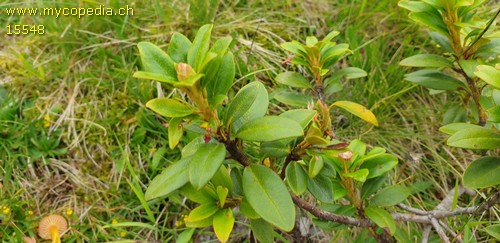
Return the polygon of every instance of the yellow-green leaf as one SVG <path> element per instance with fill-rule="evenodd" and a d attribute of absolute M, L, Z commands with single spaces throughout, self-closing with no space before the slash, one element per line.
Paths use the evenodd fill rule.
<path fill-rule="evenodd" d="M 214 231 L 218 239 L 222 242 L 227 242 L 232 231 L 234 224 L 235 219 L 233 214 L 231 208 L 226 208 L 228 209 L 223 209 L 219 211 L 214 215 L 213 219 L 213 223 Z"/>
<path fill-rule="evenodd" d="M 165 117 L 184 117 L 193 113 L 194 112 L 194 108 L 188 104 L 181 102 L 177 100 L 166 98 L 157 98 L 151 100 L 146 103 L 146 106 L 155 112 Z"/>
<path fill-rule="evenodd" d="M 341 108 L 370 123 L 376 126 L 378 126 L 378 122 L 374 114 L 369 110 L 363 106 L 359 104 L 353 102 L 347 101 L 338 101 L 334 103 L 330 106 L 336 106 Z"/>
<path fill-rule="evenodd" d="M 377 225 L 382 228 L 388 228 L 392 236 L 396 231 L 396 224 L 390 213 L 383 209 L 373 206 L 367 206 L 369 207 L 365 208 L 365 213 L 367 217 L 371 220 Z"/>
<path fill-rule="evenodd" d="M 473 73 L 481 79 L 493 87 L 497 89 L 500 89 L 500 71 L 493 67 L 488 65 L 480 65 L 478 66 L 477 67 L 477 71 Z"/>

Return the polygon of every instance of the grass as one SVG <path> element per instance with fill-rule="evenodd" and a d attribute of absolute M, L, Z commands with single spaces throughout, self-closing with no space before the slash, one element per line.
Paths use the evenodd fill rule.
<path fill-rule="evenodd" d="M 2 31 L 0 64 L 0 205 L 11 210 L 0 218 L 0 238 L 5 242 L 19 242 L 22 235 L 35 236 L 38 219 L 50 213 L 66 214 L 72 227 L 64 238 L 64 242 L 100 242 L 130 239 L 148 242 L 168 242 L 183 231 L 182 218 L 191 206 L 180 197 L 144 202 L 142 193 L 150 181 L 168 161 L 174 160 L 178 153 L 167 148 L 165 124 L 144 107 L 144 103 L 161 92 L 156 84 L 133 79 L 130 75 L 139 68 L 135 44 L 140 41 L 150 41 L 165 47 L 171 33 L 178 31 L 192 37 L 197 27 L 212 19 L 201 18 L 183 1 L 106 1 L 106 5 L 117 8 L 127 4 L 135 8 L 134 16 L 84 17 L 68 17 L 57 19 L 46 16 L 7 17 L 4 12 L 0 16 L 1 25 L 21 23 L 46 25 L 46 35 L 8 36 Z M 370 74 L 367 79 L 346 82 L 345 91 L 332 98 L 352 100 L 372 108 L 382 126 L 374 129 L 353 117 L 340 112 L 335 115 L 349 118 L 348 125 L 336 130 L 338 136 L 347 139 L 359 138 L 374 146 L 382 146 L 400 157 L 401 165 L 393 176 L 408 185 L 418 182 L 428 182 L 427 189 L 407 199 L 414 205 L 430 208 L 439 202 L 444 193 L 451 189 L 472 155 L 468 152 L 443 146 L 445 137 L 438 132 L 444 107 L 454 105 L 454 98 L 447 95 L 430 96 L 427 91 L 402 80 L 405 71 L 397 63 L 404 57 L 435 48 L 428 40 L 425 30 L 406 19 L 406 12 L 397 7 L 397 1 L 388 0 L 380 1 L 274 1 L 251 0 L 247 1 L 221 1 L 213 18 L 215 36 L 231 35 L 236 39 L 238 59 L 238 86 L 246 82 L 259 79 L 271 85 L 274 76 L 284 69 L 280 64 L 287 56 L 278 45 L 282 42 L 314 35 L 322 36 L 334 29 L 341 32 L 337 42 L 348 42 L 354 53 L 342 64 L 362 68 Z M 96 6 L 90 1 L 74 2 L 56 0 L 25 3 L 5 1 L 0 6 L 48 7 L 61 6 Z M 333 240 L 349 239 L 351 233 L 344 230 L 337 236 L 326 234 Z M 419 230 L 412 223 L 402 228 L 414 234 Z M 202 239 L 213 239 L 200 232 Z"/>

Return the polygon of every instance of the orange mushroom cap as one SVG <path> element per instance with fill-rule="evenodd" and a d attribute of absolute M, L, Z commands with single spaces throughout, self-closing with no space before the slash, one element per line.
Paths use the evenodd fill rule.
<path fill-rule="evenodd" d="M 38 233 L 41 238 L 46 239 L 52 239 L 53 235 L 53 230 L 57 230 L 59 236 L 62 232 L 63 232 L 67 230 L 68 227 L 66 219 L 62 216 L 54 214 L 53 215 L 49 215 L 41 219 L 39 223 Z"/>

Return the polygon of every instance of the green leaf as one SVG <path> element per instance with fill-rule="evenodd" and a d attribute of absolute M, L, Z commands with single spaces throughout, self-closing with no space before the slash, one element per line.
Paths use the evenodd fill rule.
<path fill-rule="evenodd" d="M 430 32 L 429 35 L 431 38 L 433 40 L 445 51 L 449 53 L 453 53 L 453 49 L 452 48 L 448 37 L 440 33 L 436 32 Z"/>
<path fill-rule="evenodd" d="M 359 104 L 353 102 L 347 101 L 338 101 L 334 103 L 330 106 L 336 106 L 341 108 L 370 123 L 376 126 L 378 126 L 378 122 L 374 114 L 369 110 L 363 106 Z"/>
<path fill-rule="evenodd" d="M 467 168 L 465 172 L 463 177 L 463 181 L 465 186 L 471 188 L 482 188 L 494 186 L 500 184 L 500 167 L 500 157 L 482 157 L 472 162 Z"/>
<path fill-rule="evenodd" d="M 138 71 L 133 74 L 134 79 L 135 78 L 144 79 L 153 80 L 169 84 L 172 84 L 177 83 L 176 78 L 168 76 L 163 74 L 158 73 L 146 72 L 142 71 Z"/>
<path fill-rule="evenodd" d="M 338 31 L 332 31 L 326 35 L 322 40 L 322 42 L 329 42 L 335 37 L 339 35 L 341 33 Z"/>
<path fill-rule="evenodd" d="M 361 192 L 362 190 L 361 198 L 364 199 L 368 198 L 371 195 L 381 188 L 383 184 L 388 178 L 387 176 L 382 176 L 370 179 L 369 179 L 363 184 L 362 188 Z"/>
<path fill-rule="evenodd" d="M 369 171 L 370 170 L 362 168 L 364 169 L 360 169 L 354 172 L 346 173 L 342 175 L 345 177 L 352 178 L 357 181 L 361 182 L 365 182 L 369 173 Z"/>
<path fill-rule="evenodd" d="M 452 135 L 461 130 L 467 129 L 470 128 L 481 128 L 481 126 L 473 124 L 467 123 L 452 123 L 447 125 L 446 125 L 439 128 L 439 131 L 449 135 Z"/>
<path fill-rule="evenodd" d="M 303 136 L 303 131 L 301 126 L 296 122 L 288 118 L 275 116 L 266 116 L 251 121 L 243 125 L 237 132 L 236 137 L 248 141 L 261 141 L 259 142 L 277 140 L 285 138 L 289 138 Z"/>
<path fill-rule="evenodd" d="M 332 180 L 328 177 L 321 173 L 314 178 L 315 179 L 308 178 L 307 187 L 308 191 L 318 200 L 325 203 L 332 203 L 333 201 L 333 185 Z"/>
<path fill-rule="evenodd" d="M 281 44 L 280 46 L 284 49 L 295 54 L 306 54 L 306 50 L 305 50 L 303 45 L 300 43 L 296 41 L 291 41 L 293 42 L 286 42 Z"/>
<path fill-rule="evenodd" d="M 303 194 L 306 190 L 307 188 L 307 176 L 306 172 L 302 169 L 301 165 L 296 162 L 291 162 L 287 167 L 285 173 L 286 171 L 286 180 L 290 188 L 293 192 L 294 194 L 299 195 Z"/>
<path fill-rule="evenodd" d="M 189 180 L 188 172 L 186 168 L 188 167 L 191 158 L 185 158 L 176 162 L 172 165 L 164 169 L 162 173 L 154 178 L 147 189 L 145 195 L 145 199 L 148 200 L 158 197 L 164 196 L 178 189 L 188 182 Z"/>
<path fill-rule="evenodd" d="M 488 117 L 488 121 L 490 121 L 496 123 L 500 123 L 500 105 L 497 105 L 493 107 L 488 109 L 487 111 Z"/>
<path fill-rule="evenodd" d="M 150 100 L 146 104 L 146 106 L 155 112 L 165 117 L 184 117 L 189 115 L 194 112 L 194 108 L 186 103 L 177 100 L 166 98 L 158 98 Z"/>
<path fill-rule="evenodd" d="M 312 47 L 313 46 L 317 43 L 318 43 L 318 39 L 314 36 L 310 36 L 306 37 L 306 44 L 308 47 Z"/>
<path fill-rule="evenodd" d="M 265 220 L 286 232 L 292 230 L 295 224 L 295 208 L 287 189 L 280 177 L 270 169 L 264 166 L 254 164 L 245 168 L 243 176 L 243 189 L 247 200 L 254 210 Z"/>
<path fill-rule="evenodd" d="M 382 228 L 388 228 L 392 236 L 396 231 L 396 224 L 390 213 L 383 209 L 377 207 L 371 206 L 367 206 L 369 207 L 365 208 L 365 213 L 367 217 L 371 220 L 377 225 Z"/>
<path fill-rule="evenodd" d="M 320 172 L 324 165 L 324 162 L 322 157 L 318 155 L 316 155 L 312 157 L 309 163 L 309 167 L 308 173 L 310 178 L 313 178 Z"/>
<path fill-rule="evenodd" d="M 500 134 L 497 133 L 490 129 L 485 128 L 481 127 L 470 127 L 472 128 L 463 129 L 457 132 L 447 139 L 447 144 L 450 146 L 463 148 L 474 149 L 494 149 L 500 147 Z"/>
<path fill-rule="evenodd" d="M 192 67 L 198 72 L 201 71 L 202 65 L 205 60 L 207 54 L 209 49 L 211 31 L 213 26 L 209 24 L 201 26 L 196 35 L 192 45 L 188 52 L 187 57 L 188 64 Z"/>
<path fill-rule="evenodd" d="M 220 186 L 227 188 L 230 195 L 234 192 L 234 185 L 228 170 L 223 163 L 219 168 L 219 169 L 212 178 L 211 181 L 213 185 L 217 187 Z"/>
<path fill-rule="evenodd" d="M 223 209 L 216 213 L 213 218 L 213 225 L 214 231 L 218 239 L 222 242 L 227 242 L 232 231 L 234 224 L 235 219 L 232 211 L 231 208 L 226 208 L 228 209 Z"/>
<path fill-rule="evenodd" d="M 417 1 L 411 1 L 403 0 L 398 2 L 398 6 L 406 9 L 411 11 L 412 12 L 423 12 L 427 11 L 432 10 L 432 6 L 429 5 L 423 2 Z"/>
<path fill-rule="evenodd" d="M 315 110 L 299 109 L 293 109 L 285 112 L 279 115 L 280 117 L 284 117 L 289 118 L 295 121 L 301 125 L 304 130 L 309 124 L 317 113 Z"/>
<path fill-rule="evenodd" d="M 313 100 L 310 96 L 300 93 L 294 91 L 290 91 L 280 90 L 281 91 L 276 91 L 273 97 L 275 99 L 284 104 L 292 106 L 304 107 L 308 105 L 308 103 Z"/>
<path fill-rule="evenodd" d="M 441 56 L 433 54 L 419 54 L 403 59 L 399 64 L 403 66 L 418 67 L 434 67 L 438 68 L 445 67 L 453 67 L 453 62 Z"/>
<path fill-rule="evenodd" d="M 467 121 L 467 110 L 460 106 L 456 106 L 451 108 L 446 111 L 443 117 L 443 124 L 447 124 L 454 123 L 463 122 Z"/>
<path fill-rule="evenodd" d="M 197 207 L 190 212 L 186 221 L 191 222 L 196 222 L 204 220 L 209 218 L 216 213 L 219 209 L 216 204 L 210 204 L 212 203 L 208 204 L 203 204 Z"/>
<path fill-rule="evenodd" d="M 480 65 L 478 66 L 477 67 L 477 71 L 474 72 L 475 75 L 493 87 L 497 89 L 500 89 L 500 71 L 493 67 L 488 65 Z"/>
<path fill-rule="evenodd" d="M 435 9 L 431 9 L 431 10 L 424 12 L 413 12 L 408 15 L 411 19 L 432 29 L 446 36 L 449 36 L 449 32 L 446 25 L 443 21 L 443 20 L 439 12 Z"/>
<path fill-rule="evenodd" d="M 191 183 L 196 189 L 200 189 L 212 178 L 219 168 L 223 162 L 226 154 L 225 146 L 221 144 L 202 144 L 192 157 L 192 161 L 189 165 L 189 179 Z"/>
<path fill-rule="evenodd" d="M 304 76 L 299 73 L 295 72 L 294 72 L 289 71 L 278 74 L 275 79 L 277 83 L 283 84 L 291 87 L 300 88 L 312 88 L 312 86 L 309 81 Z"/>
<path fill-rule="evenodd" d="M 464 71 L 467 75 L 468 76 L 472 78 L 475 78 L 476 76 L 474 73 L 474 72 L 479 64 L 480 64 L 479 61 L 472 59 L 467 60 L 461 59 L 459 60 L 459 64 Z"/>
<path fill-rule="evenodd" d="M 190 228 L 192 229 L 187 229 L 185 230 L 177 236 L 176 243 L 187 243 L 191 242 L 192 237 L 196 229 L 194 228 Z"/>
<path fill-rule="evenodd" d="M 237 131 L 243 124 L 248 122 L 254 119 L 259 117 L 263 117 L 267 111 L 269 102 L 268 93 L 263 84 L 259 82 L 252 82 L 240 89 L 230 104 L 227 111 L 225 118 L 225 125 L 231 125 L 231 128 Z"/>
<path fill-rule="evenodd" d="M 141 42 L 137 45 L 138 47 L 142 64 L 146 72 L 155 73 L 161 74 L 166 76 L 176 78 L 177 76 L 174 66 L 174 61 L 165 52 L 155 45 L 149 42 Z"/>
<path fill-rule="evenodd" d="M 272 243 L 274 242 L 274 238 L 273 233 L 274 233 L 272 225 L 262 219 L 251 219 L 250 222 L 250 226 L 252 230 L 253 234 L 258 241 L 262 243 Z"/>
<path fill-rule="evenodd" d="M 219 198 L 220 206 L 221 207 L 223 208 L 229 191 L 228 190 L 226 187 L 221 186 L 217 186 L 217 187 L 216 191 Z"/>
<path fill-rule="evenodd" d="M 388 187 L 384 189 L 375 195 L 370 201 L 370 205 L 384 207 L 392 206 L 397 204 L 405 200 L 411 193 L 408 189 L 400 185 L 393 185 L 395 186 Z"/>
<path fill-rule="evenodd" d="M 212 105 L 216 103 L 216 99 L 218 95 L 226 95 L 230 89 L 233 83 L 235 76 L 235 66 L 234 57 L 232 53 L 228 51 L 223 57 L 219 68 L 216 73 L 215 81 L 208 83 L 207 87 L 207 91 L 209 99 Z"/>
<path fill-rule="evenodd" d="M 426 69 L 420 70 L 406 75 L 405 80 L 415 83 L 430 89 L 439 90 L 455 90 L 459 87 L 464 87 L 465 89 L 465 84 L 461 81 L 436 70 L 431 70 Z"/>
<path fill-rule="evenodd" d="M 486 232 L 493 237 L 498 240 L 500 240 L 500 224 L 494 224 L 496 225 L 491 225 L 487 227 L 486 227 L 482 230 Z"/>
<path fill-rule="evenodd" d="M 168 55 L 177 63 L 186 63 L 187 61 L 187 56 L 188 52 L 192 45 L 191 41 L 186 37 L 182 34 L 178 33 L 174 33 L 171 38 L 167 51 Z"/>
<path fill-rule="evenodd" d="M 243 198 L 240 204 L 240 210 L 242 214 L 246 217 L 250 219 L 260 219 L 261 217 L 252 207 L 249 203 L 247 199 Z"/>
<path fill-rule="evenodd" d="M 181 125 L 182 119 L 180 118 L 173 118 L 169 121 L 168 128 L 168 137 L 169 145 L 170 149 L 174 149 L 177 145 L 182 137 L 183 133 L 183 128 L 182 123 Z"/>
<path fill-rule="evenodd" d="M 365 168 L 369 170 L 369 174 L 367 178 L 368 179 L 374 178 L 380 176 L 384 174 L 393 168 L 398 164 L 398 160 L 396 156 L 389 154 L 385 154 L 369 159 L 365 160 L 360 166 L 359 169 Z"/>
<path fill-rule="evenodd" d="M 183 187 L 179 189 L 179 192 L 190 200 L 199 204 L 215 204 L 217 201 L 213 194 L 213 189 L 208 187 L 206 187 L 200 190 L 196 190 L 191 184 L 187 183 Z"/>

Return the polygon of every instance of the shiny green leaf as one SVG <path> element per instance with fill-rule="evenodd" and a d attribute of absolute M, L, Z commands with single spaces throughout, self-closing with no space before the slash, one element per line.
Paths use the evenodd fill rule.
<path fill-rule="evenodd" d="M 263 117 L 267 111 L 269 102 L 268 95 L 267 91 L 262 83 L 258 82 L 253 82 L 244 86 L 236 95 L 230 104 L 227 111 L 225 118 L 225 124 L 230 125 L 235 132 L 244 124 L 256 118 Z"/>
<path fill-rule="evenodd" d="M 439 55 L 431 54 L 419 54 L 403 59 L 399 64 L 403 66 L 418 67 L 435 67 L 439 68 L 444 67 L 453 67 L 453 62 Z"/>
<path fill-rule="evenodd" d="M 149 42 L 141 42 L 137 44 L 139 52 L 141 59 L 142 64 L 146 72 L 155 73 L 164 75 L 168 77 L 176 78 L 177 74 L 174 67 L 174 62 L 170 56 L 169 56 L 162 50 L 157 46 Z"/>
<path fill-rule="evenodd" d="M 402 202 L 403 201 L 411 194 L 410 190 L 400 185 L 393 185 L 395 186 L 388 187 L 382 190 L 373 197 L 370 201 L 370 205 L 384 207 L 392 206 Z"/>

